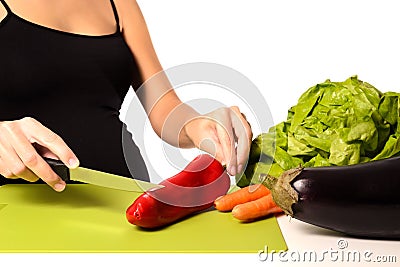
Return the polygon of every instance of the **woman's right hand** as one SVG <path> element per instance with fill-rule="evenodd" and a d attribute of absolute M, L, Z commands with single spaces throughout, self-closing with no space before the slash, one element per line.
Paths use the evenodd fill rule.
<path fill-rule="evenodd" d="M 4 121 L 0 122 L 0 174 L 9 179 L 21 178 L 28 181 L 33 182 L 41 179 L 57 191 L 63 191 L 66 184 L 50 167 L 43 158 L 43 156 L 60 160 L 70 168 L 75 168 L 79 165 L 79 161 L 75 155 L 62 139 L 62 138 L 33 118 L 26 117 L 19 120 L 11 121 Z"/>

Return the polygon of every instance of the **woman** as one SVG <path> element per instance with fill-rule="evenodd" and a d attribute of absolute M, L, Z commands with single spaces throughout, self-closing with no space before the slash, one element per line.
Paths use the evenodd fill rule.
<path fill-rule="evenodd" d="M 41 179 L 57 191 L 62 191 L 66 185 L 43 160 L 43 156 L 58 158 L 72 169 L 80 165 L 90 168 L 131 177 L 125 161 L 122 146 L 122 131 L 127 130 L 119 119 L 119 109 L 130 85 L 135 89 L 155 74 L 163 70 L 155 52 L 143 17 L 135 0 L 36 0 L 32 1 L 0 0 L 0 172 L 5 183 L 24 180 L 34 182 Z M 252 133 L 248 123 L 237 107 L 222 108 L 202 116 L 180 100 L 173 90 L 168 89 L 168 81 L 154 81 L 154 86 L 147 86 L 140 98 L 155 132 L 168 143 L 183 148 L 197 147 L 212 154 L 227 166 L 228 172 L 233 175 L 241 171 L 246 162 Z M 135 177 L 145 177 L 145 167 L 142 159 L 136 160 Z M 137 151 L 137 147 L 131 142 L 132 151 Z"/>

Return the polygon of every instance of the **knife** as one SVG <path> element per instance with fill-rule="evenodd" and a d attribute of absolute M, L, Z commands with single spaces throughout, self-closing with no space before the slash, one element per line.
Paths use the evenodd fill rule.
<path fill-rule="evenodd" d="M 156 190 L 164 187 L 163 185 L 155 184 L 144 181 L 98 171 L 86 168 L 80 167 L 73 169 L 69 169 L 62 161 L 48 158 L 44 158 L 47 163 L 48 163 L 55 173 L 59 175 L 61 179 L 67 182 L 71 180 L 90 184 L 109 188 L 127 191 L 139 192 L 143 192 L 151 190 Z"/>

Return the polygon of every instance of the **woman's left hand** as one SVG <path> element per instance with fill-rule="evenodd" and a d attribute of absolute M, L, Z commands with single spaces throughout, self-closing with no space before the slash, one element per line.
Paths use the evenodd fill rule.
<path fill-rule="evenodd" d="M 193 142 L 194 146 L 213 155 L 218 160 L 223 164 L 227 166 L 227 170 L 230 175 L 235 175 L 242 171 L 248 159 L 252 137 L 252 132 L 251 127 L 244 114 L 242 114 L 237 106 L 220 108 L 207 114 L 197 117 L 185 124 L 184 131 L 188 138 Z"/>

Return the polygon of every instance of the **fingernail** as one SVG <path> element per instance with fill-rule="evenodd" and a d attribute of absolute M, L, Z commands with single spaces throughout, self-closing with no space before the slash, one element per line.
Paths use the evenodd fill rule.
<path fill-rule="evenodd" d="M 65 188 L 65 184 L 58 183 L 54 185 L 54 189 L 58 192 L 60 192 L 64 190 Z"/>
<path fill-rule="evenodd" d="M 243 165 L 241 164 L 239 164 L 237 168 L 237 173 L 242 173 L 243 169 Z"/>
<path fill-rule="evenodd" d="M 236 175 L 236 167 L 234 166 L 230 166 L 229 168 L 229 172 L 232 176 L 235 175 Z"/>
<path fill-rule="evenodd" d="M 69 158 L 68 164 L 69 162 L 69 167 L 71 168 L 75 168 L 79 166 L 79 161 L 77 159 L 73 158 L 71 158 L 70 160 Z"/>

